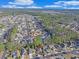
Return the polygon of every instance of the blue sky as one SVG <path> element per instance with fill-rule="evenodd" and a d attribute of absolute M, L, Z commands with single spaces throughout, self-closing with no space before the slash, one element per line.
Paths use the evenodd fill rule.
<path fill-rule="evenodd" d="M 45 8 L 58 9 L 79 9 L 79 0 L 0 0 L 0 7 L 3 8 L 39 8 L 40 9 Z"/>

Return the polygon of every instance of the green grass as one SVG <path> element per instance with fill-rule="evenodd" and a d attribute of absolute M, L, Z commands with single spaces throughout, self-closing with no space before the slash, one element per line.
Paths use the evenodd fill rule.
<path fill-rule="evenodd" d="M 0 51 L 3 51 L 4 47 L 4 44 L 2 43 L 0 43 Z"/>
<path fill-rule="evenodd" d="M 13 37 L 14 38 L 16 35 L 17 31 L 17 27 L 15 26 L 12 30 L 10 34 L 9 38 L 11 41 Z"/>
<path fill-rule="evenodd" d="M 36 37 L 34 42 L 35 46 L 37 46 L 41 44 L 42 44 L 42 42 L 40 36 L 38 36 Z"/>
<path fill-rule="evenodd" d="M 7 45 L 8 49 L 10 49 L 14 50 L 15 49 L 15 45 L 11 42 L 8 42 Z"/>
<path fill-rule="evenodd" d="M 5 27 L 5 25 L 1 24 L 0 23 L 0 27 L 1 29 Z"/>
<path fill-rule="evenodd" d="M 15 36 L 17 32 L 17 28 L 15 26 L 11 32 L 11 35 L 14 36 Z"/>

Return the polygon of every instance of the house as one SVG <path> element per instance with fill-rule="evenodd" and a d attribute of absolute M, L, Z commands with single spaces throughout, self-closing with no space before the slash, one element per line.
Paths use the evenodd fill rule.
<path fill-rule="evenodd" d="M 74 40 L 74 47 L 79 48 L 79 39 L 75 39 L 77 40 Z"/>

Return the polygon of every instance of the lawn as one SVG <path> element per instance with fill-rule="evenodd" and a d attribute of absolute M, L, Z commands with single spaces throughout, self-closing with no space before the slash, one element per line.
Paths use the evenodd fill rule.
<path fill-rule="evenodd" d="M 13 39 L 16 35 L 17 31 L 17 27 L 15 26 L 10 33 L 9 39 L 12 40 L 12 37 Z"/>
<path fill-rule="evenodd" d="M 0 50 L 1 52 L 4 48 L 4 44 L 0 43 Z"/>
<path fill-rule="evenodd" d="M 41 44 L 42 44 L 42 40 L 41 40 L 40 36 L 37 36 L 35 39 L 34 44 L 37 46 Z"/>
<path fill-rule="evenodd" d="M 0 24 L 0 29 L 4 28 L 5 26 L 6 25 Z"/>

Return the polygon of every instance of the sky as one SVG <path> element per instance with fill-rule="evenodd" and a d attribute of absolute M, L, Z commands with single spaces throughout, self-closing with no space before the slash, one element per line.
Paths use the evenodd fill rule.
<path fill-rule="evenodd" d="M 3 8 L 29 8 L 42 9 L 46 8 L 53 9 L 79 9 L 79 0 L 0 0 L 0 7 Z"/>

